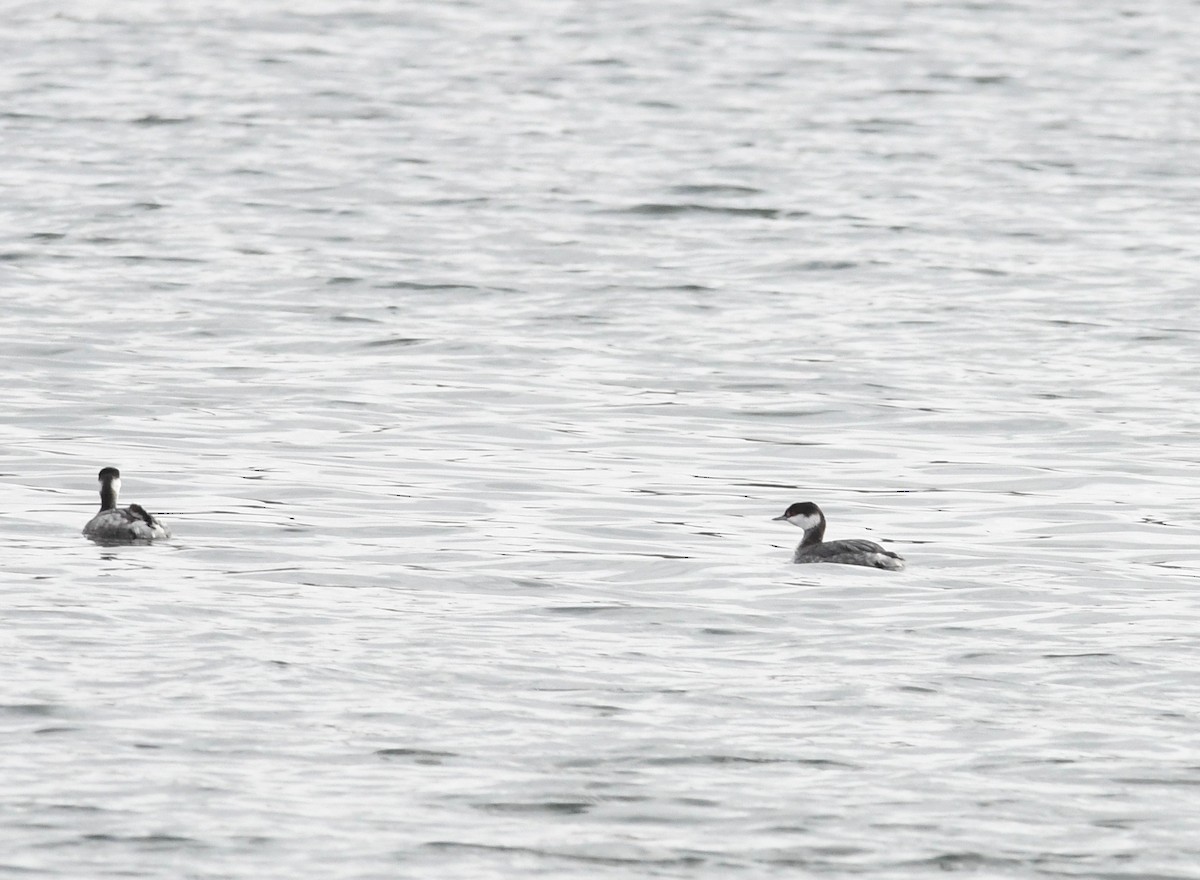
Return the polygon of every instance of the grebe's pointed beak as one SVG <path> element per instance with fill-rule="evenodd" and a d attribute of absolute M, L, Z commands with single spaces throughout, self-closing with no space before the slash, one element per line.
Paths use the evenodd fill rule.
<path fill-rule="evenodd" d="M 772 521 L 787 521 L 788 518 L 785 513 L 780 515 L 772 518 Z"/>

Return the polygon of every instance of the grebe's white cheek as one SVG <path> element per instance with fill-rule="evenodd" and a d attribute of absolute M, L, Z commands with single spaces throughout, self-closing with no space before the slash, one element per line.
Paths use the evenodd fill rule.
<path fill-rule="evenodd" d="M 119 494 L 121 487 L 121 480 L 118 476 L 118 478 L 114 478 L 111 482 L 112 489 L 115 494 Z"/>
<path fill-rule="evenodd" d="M 819 524 L 820 518 L 816 515 L 811 514 L 807 515 L 800 515 L 792 517 L 789 521 L 794 525 L 805 531 L 813 528 Z"/>

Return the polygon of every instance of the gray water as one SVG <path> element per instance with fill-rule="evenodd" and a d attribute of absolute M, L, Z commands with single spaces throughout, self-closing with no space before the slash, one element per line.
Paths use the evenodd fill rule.
<path fill-rule="evenodd" d="M 0 222 L 3 683 L 0 687 L 0 874 L 7 877 L 291 878 L 728 877 L 1200 877 L 1200 758 L 1197 247 L 1200 218 L 1200 23 L 1194 3 L 638 3 L 13 4 L 5 11 Z M 788 564 L 798 531 L 769 519 L 799 499 L 821 503 L 833 537 L 870 537 L 908 558 L 907 572 Z M 103 465 L 122 468 L 125 498 L 160 514 L 177 536 L 154 546 L 97 547 L 81 537 Z"/>

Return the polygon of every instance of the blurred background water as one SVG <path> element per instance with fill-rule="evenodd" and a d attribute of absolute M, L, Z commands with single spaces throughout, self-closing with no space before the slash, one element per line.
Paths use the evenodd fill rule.
<path fill-rule="evenodd" d="M 0 283 L 3 646 L 0 875 L 53 878 L 930 876 L 1200 878 L 1200 677 L 1197 672 L 1197 249 L 1200 137 L 1196 5 L 993 2 L 641 3 L 119 3 L 8 4 L 2 44 Z M 834 537 L 871 537 L 909 558 L 906 573 L 788 563 L 798 532 L 770 519 L 798 499 L 822 504 Z M 157 546 L 98 547 L 81 538 L 103 465 L 122 468 L 126 498 L 162 515 L 178 537 Z"/>

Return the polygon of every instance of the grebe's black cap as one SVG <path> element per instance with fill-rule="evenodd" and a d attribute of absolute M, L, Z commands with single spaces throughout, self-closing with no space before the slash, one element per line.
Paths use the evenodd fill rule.
<path fill-rule="evenodd" d="M 114 467 L 105 467 L 99 472 L 98 479 L 102 482 L 107 480 L 118 479 L 120 478 L 120 473 L 118 469 Z"/>
<path fill-rule="evenodd" d="M 797 502 L 789 506 L 783 514 L 772 519 L 777 520 L 788 520 L 796 516 L 822 516 L 820 509 L 816 504 L 809 502 Z"/>

